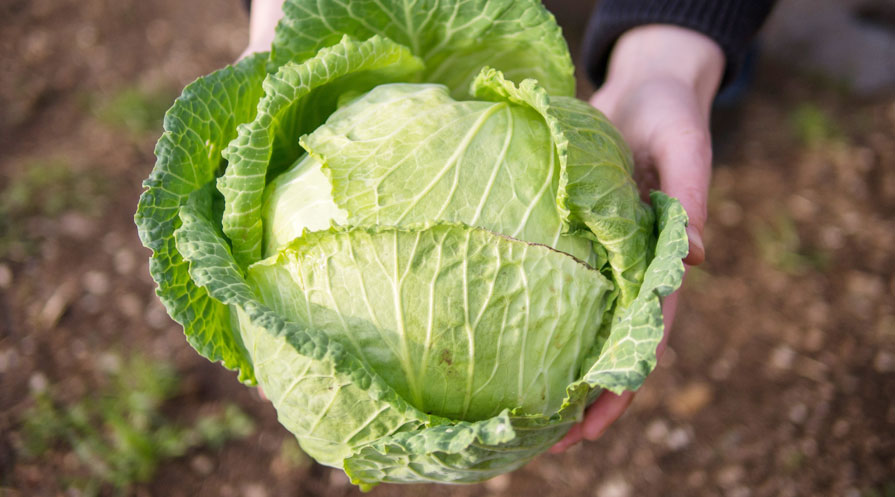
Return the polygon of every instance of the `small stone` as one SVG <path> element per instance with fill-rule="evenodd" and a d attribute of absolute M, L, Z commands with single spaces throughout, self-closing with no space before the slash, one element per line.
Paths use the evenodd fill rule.
<path fill-rule="evenodd" d="M 490 492 L 497 493 L 501 493 L 505 491 L 509 488 L 511 482 L 511 478 L 509 474 L 503 474 L 486 481 L 484 485 Z"/>
<path fill-rule="evenodd" d="M 726 488 L 734 487 L 743 477 L 745 473 L 744 469 L 740 466 L 735 465 L 731 466 L 727 466 L 718 471 L 716 476 L 716 480 L 719 485 Z"/>
<path fill-rule="evenodd" d="M 122 364 L 121 358 L 119 355 L 112 352 L 103 352 L 98 357 L 96 363 L 100 370 L 109 373 L 114 373 L 120 371 Z"/>
<path fill-rule="evenodd" d="M 94 270 L 86 272 L 82 278 L 82 283 L 85 291 L 94 295 L 101 296 L 105 295 L 110 290 L 110 281 L 108 277 L 105 273 Z"/>
<path fill-rule="evenodd" d="M 666 446 L 673 451 L 678 451 L 688 447 L 692 439 L 691 433 L 686 428 L 678 427 L 670 432 L 666 440 Z"/>
<path fill-rule="evenodd" d="M 818 450 L 817 441 L 811 438 L 807 438 L 800 441 L 799 445 L 800 451 L 804 456 L 809 458 L 817 456 Z"/>
<path fill-rule="evenodd" d="M 808 414 L 808 410 L 807 406 L 803 403 L 798 403 L 790 408 L 788 413 L 788 417 L 793 423 L 798 424 L 802 424 L 806 419 Z"/>
<path fill-rule="evenodd" d="M 645 433 L 647 440 L 655 444 L 662 444 L 666 439 L 669 432 L 669 428 L 667 422 L 661 419 L 656 419 L 647 426 Z"/>
<path fill-rule="evenodd" d="M 30 376 L 29 381 L 29 388 L 32 393 L 41 393 L 45 392 L 48 386 L 48 381 L 45 375 L 41 372 L 36 372 Z"/>
<path fill-rule="evenodd" d="M 56 289 L 45 302 L 39 313 L 38 319 L 41 325 L 48 329 L 53 327 L 65 312 L 71 302 L 73 295 L 73 285 L 69 284 L 71 282 L 65 282 Z"/>
<path fill-rule="evenodd" d="M 242 493 L 241 491 L 243 497 L 268 497 L 269 494 L 266 488 L 260 483 L 253 483 L 245 484 L 242 488 Z"/>
<path fill-rule="evenodd" d="M 118 274 L 125 275 L 131 274 L 136 267 L 137 263 L 134 253 L 129 250 L 121 249 L 115 253 L 113 261 L 115 270 Z"/>
<path fill-rule="evenodd" d="M 690 418 L 701 410 L 711 401 L 712 395 L 712 391 L 710 385 L 705 382 L 698 381 L 685 386 L 680 392 L 669 399 L 668 404 L 669 409 L 674 415 Z"/>
<path fill-rule="evenodd" d="M 617 475 L 612 477 L 599 486 L 596 492 L 596 497 L 631 497 L 633 490 L 630 484 L 619 475 Z"/>
<path fill-rule="evenodd" d="M 874 370 L 880 373 L 888 373 L 895 372 L 895 355 L 886 351 L 880 350 L 874 358 L 873 363 Z"/>
<path fill-rule="evenodd" d="M 93 234 L 94 228 L 93 222 L 87 216 L 75 211 L 70 211 L 62 215 L 60 219 L 59 228 L 62 234 L 78 240 L 86 240 Z"/>
<path fill-rule="evenodd" d="M 0 289 L 9 289 L 12 285 L 13 279 L 13 275 L 11 270 L 8 266 L 4 264 L 0 264 Z"/>
<path fill-rule="evenodd" d="M 792 366 L 796 355 L 793 349 L 786 345 L 780 345 L 771 352 L 771 366 L 779 370 L 789 370 Z"/>
<path fill-rule="evenodd" d="M 742 486 L 738 486 L 725 493 L 725 497 L 751 497 L 751 491 L 748 487 Z"/>
<path fill-rule="evenodd" d="M 118 307 L 125 316 L 132 318 L 140 316 L 143 311 L 143 304 L 137 295 L 133 293 L 125 293 L 118 298 Z"/>
<path fill-rule="evenodd" d="M 17 355 L 15 349 L 11 348 L 0 351 L 0 373 L 3 373 L 15 367 L 17 362 Z"/>
<path fill-rule="evenodd" d="M 200 454 L 190 459 L 190 466 L 194 472 L 201 476 L 209 476 L 214 470 L 215 466 L 213 460 L 205 454 Z"/>

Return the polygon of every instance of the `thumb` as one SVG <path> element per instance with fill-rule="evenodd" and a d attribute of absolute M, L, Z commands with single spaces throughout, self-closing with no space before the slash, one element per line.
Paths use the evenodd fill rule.
<path fill-rule="evenodd" d="M 698 265 L 705 261 L 705 250 L 702 235 L 707 216 L 707 201 L 711 172 L 711 143 L 708 130 L 696 128 L 689 130 L 679 130 L 665 142 L 667 146 L 660 146 L 655 158 L 660 180 L 660 189 L 667 194 L 678 199 L 681 203 L 689 218 L 687 233 L 689 240 L 689 252 L 684 262 L 690 265 Z"/>

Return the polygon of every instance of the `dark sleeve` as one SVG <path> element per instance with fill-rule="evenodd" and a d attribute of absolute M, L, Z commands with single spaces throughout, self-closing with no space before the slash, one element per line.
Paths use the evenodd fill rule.
<path fill-rule="evenodd" d="M 704 34 L 715 40 L 723 50 L 726 58 L 726 66 L 722 86 L 734 79 L 739 71 L 750 42 L 761 26 L 773 7 L 775 0 L 602 0 L 595 8 L 590 19 L 584 44 L 584 59 L 588 76 L 598 86 L 602 83 L 611 50 L 618 37 L 627 30 L 645 24 L 671 24 L 695 30 Z"/>
<path fill-rule="evenodd" d="M 242 2 L 247 12 L 250 12 L 251 8 L 251 1 L 253 0 L 243 0 L 243 2 Z"/>

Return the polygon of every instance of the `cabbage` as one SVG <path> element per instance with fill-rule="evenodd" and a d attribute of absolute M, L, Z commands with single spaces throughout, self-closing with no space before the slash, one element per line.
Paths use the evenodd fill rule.
<path fill-rule="evenodd" d="M 655 191 L 647 205 L 638 196 L 630 151 L 603 114 L 572 96 L 575 86 L 568 49 L 551 15 L 536 0 L 353 0 L 348 3 L 288 0 L 270 53 L 257 54 L 189 84 L 167 114 L 153 169 L 135 217 L 142 243 L 153 251 L 150 269 L 167 312 L 183 326 L 187 340 L 203 356 L 238 371 L 241 382 L 260 385 L 304 450 L 320 463 L 341 468 L 363 489 L 381 482 L 478 482 L 521 466 L 559 440 L 601 391 L 636 390 L 655 365 L 655 349 L 663 334 L 660 300 L 680 286 L 687 247 L 685 214 L 677 201 Z"/>

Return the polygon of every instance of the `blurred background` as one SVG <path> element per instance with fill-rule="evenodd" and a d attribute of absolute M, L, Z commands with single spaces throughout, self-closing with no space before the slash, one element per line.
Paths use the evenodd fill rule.
<path fill-rule="evenodd" d="M 626 415 L 599 441 L 581 444 L 561 455 L 544 455 L 517 472 L 475 486 L 379 486 L 371 496 L 730 496 L 895 497 L 895 2 L 888 0 L 782 0 L 761 36 L 753 79 L 741 99 L 718 110 L 713 118 L 716 162 L 706 237 L 708 262 L 690 271 L 669 349 Z M 274 409 L 224 369 L 197 356 L 158 302 L 132 218 L 143 180 L 152 168 L 162 115 L 186 82 L 231 62 L 247 43 L 247 16 L 238 0 L 5 0 L 0 3 L 0 496 L 196 496 L 248 497 L 360 495 L 341 472 L 313 464 L 276 420 Z M 591 1 L 549 1 L 577 55 Z M 580 77 L 579 95 L 586 98 L 593 89 Z"/>

